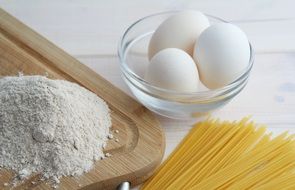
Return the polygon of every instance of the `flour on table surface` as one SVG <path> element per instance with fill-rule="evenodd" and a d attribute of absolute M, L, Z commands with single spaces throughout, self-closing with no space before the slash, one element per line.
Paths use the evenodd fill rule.
<path fill-rule="evenodd" d="M 40 173 L 46 179 L 54 179 L 57 183 L 60 176 L 67 176 L 80 175 L 88 171 L 93 167 L 94 161 L 101 159 L 104 155 L 103 150 L 109 135 L 109 129 L 111 126 L 111 121 L 108 106 L 103 100 L 93 93 L 82 87 L 73 83 L 61 80 L 52 80 L 42 76 L 20 76 L 18 77 L 5 77 L 0 79 L 0 167 L 14 170 L 20 179 L 24 179 L 33 173 Z"/>

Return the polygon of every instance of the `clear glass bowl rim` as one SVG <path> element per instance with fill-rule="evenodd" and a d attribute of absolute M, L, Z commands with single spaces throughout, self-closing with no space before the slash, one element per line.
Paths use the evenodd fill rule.
<path fill-rule="evenodd" d="M 155 86 L 146 81 L 131 70 L 126 62 L 126 53 L 133 43 L 129 43 L 125 48 L 125 41 L 128 34 L 130 30 L 142 21 L 147 19 L 151 17 L 167 14 L 174 14 L 184 10 L 175 10 L 173 11 L 166 11 L 153 14 L 144 17 L 138 20 L 132 24 L 128 27 L 119 41 L 118 48 L 118 55 L 120 62 L 121 69 L 124 73 L 125 77 L 129 76 L 146 87 L 164 94 L 187 97 L 198 96 L 202 97 L 211 96 L 215 94 L 218 95 L 224 95 L 224 91 L 225 92 L 233 90 L 243 84 L 245 80 L 249 75 L 254 63 L 254 51 L 250 42 L 249 41 L 250 55 L 249 63 L 247 67 L 237 79 L 231 83 L 223 87 L 214 89 L 209 89 L 205 91 L 189 92 L 182 92 L 171 90 L 166 89 Z M 204 14 L 208 17 L 225 23 L 230 23 L 215 16 Z M 141 87 L 135 86 L 139 89 Z"/>

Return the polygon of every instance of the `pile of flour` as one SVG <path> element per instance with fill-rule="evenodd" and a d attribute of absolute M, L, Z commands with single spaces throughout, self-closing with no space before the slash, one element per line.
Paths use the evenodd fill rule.
<path fill-rule="evenodd" d="M 104 157 L 103 150 L 109 134 L 109 129 L 111 125 L 111 121 L 109 111 L 107 104 L 93 93 L 82 87 L 76 84 L 61 80 L 52 80 L 42 76 L 21 76 L 17 77 L 5 77 L 0 79 L 0 167 L 11 169 L 15 171 L 21 179 L 33 173 L 41 173 L 44 178 L 58 180 L 61 176 L 78 175 L 88 171 L 92 168 L 94 161 Z"/>

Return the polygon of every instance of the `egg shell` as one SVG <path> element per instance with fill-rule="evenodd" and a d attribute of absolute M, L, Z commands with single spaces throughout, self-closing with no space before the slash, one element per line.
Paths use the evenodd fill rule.
<path fill-rule="evenodd" d="M 152 58 L 150 63 L 147 69 L 144 77 L 146 81 L 155 86 L 169 90 L 181 92 L 195 92 L 198 90 L 199 78 L 198 71 L 195 63 L 193 59 L 185 52 L 179 49 L 173 48 L 167 48 L 159 52 Z"/>
<path fill-rule="evenodd" d="M 197 43 L 195 45 L 194 56 L 193 54 L 194 59 L 197 64 L 200 76 L 200 79 L 204 85 L 211 89 L 219 88 L 229 84 L 235 81 L 245 70 L 249 64 L 250 54 L 250 49 L 249 42 L 245 33 L 238 27 L 234 25 L 227 23 L 220 23 L 211 26 L 206 29 L 200 36 Z"/>
<path fill-rule="evenodd" d="M 167 19 L 162 23 L 160 25 L 156 30 L 153 35 L 150 41 L 149 46 L 148 54 L 149 60 L 158 52 L 163 49 L 168 48 L 177 48 L 181 49 L 185 51 L 192 56 L 193 54 L 194 45 L 199 36 L 202 32 L 204 30 L 210 25 L 207 17 L 202 13 L 197 11 L 190 10 L 186 11 L 182 11 L 172 16 Z"/>

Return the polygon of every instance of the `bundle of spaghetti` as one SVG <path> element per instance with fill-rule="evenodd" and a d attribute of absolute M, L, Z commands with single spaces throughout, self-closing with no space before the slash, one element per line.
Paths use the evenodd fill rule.
<path fill-rule="evenodd" d="M 245 118 L 238 122 L 221 121 L 210 118 L 195 125 L 174 151 L 156 171 L 154 175 L 142 186 L 142 190 L 166 190 L 189 189 L 193 190 L 222 189 L 295 189 L 295 136 L 285 132 L 278 136 L 273 138 L 271 133 L 266 133 L 266 127 L 258 125 L 253 122 L 249 121 L 249 118 Z"/>

